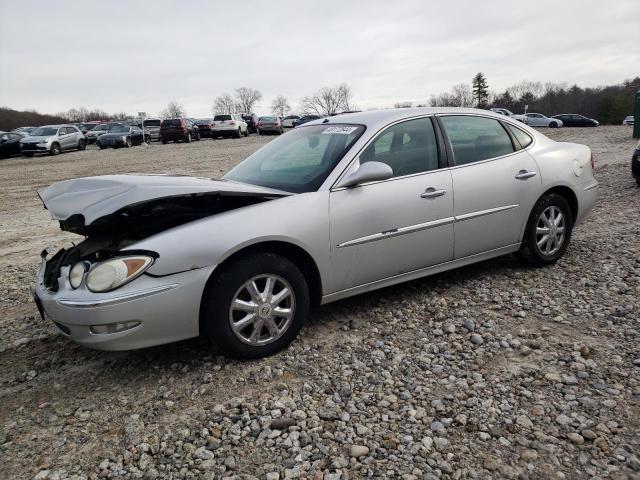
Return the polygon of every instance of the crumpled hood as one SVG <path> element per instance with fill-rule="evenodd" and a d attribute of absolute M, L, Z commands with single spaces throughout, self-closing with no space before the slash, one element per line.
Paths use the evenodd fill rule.
<path fill-rule="evenodd" d="M 292 193 L 247 184 L 186 176 L 122 174 L 88 177 L 58 182 L 48 187 L 38 190 L 40 198 L 54 220 L 64 221 L 75 215 L 82 215 L 87 226 L 100 218 L 118 211 L 123 208 L 140 204 L 161 198 L 190 196 L 202 194 L 211 194 L 270 197 L 275 198 L 290 195 Z"/>

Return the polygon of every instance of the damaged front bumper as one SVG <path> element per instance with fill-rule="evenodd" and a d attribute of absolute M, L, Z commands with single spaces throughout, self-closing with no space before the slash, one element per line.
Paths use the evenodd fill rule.
<path fill-rule="evenodd" d="M 34 295 L 36 304 L 41 314 L 53 322 L 62 333 L 78 344 L 101 350 L 129 350 L 163 344 L 198 336 L 201 298 L 207 281 L 216 266 L 205 267 L 160 277 L 144 274 L 118 289 L 107 293 L 94 293 L 82 286 L 74 290 L 68 281 L 69 267 L 63 267 L 60 271 L 57 292 L 45 287 L 45 276 L 46 260 L 43 259 L 37 278 Z"/>

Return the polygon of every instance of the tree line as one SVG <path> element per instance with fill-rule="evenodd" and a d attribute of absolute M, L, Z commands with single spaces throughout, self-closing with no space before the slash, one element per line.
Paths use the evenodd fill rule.
<path fill-rule="evenodd" d="M 430 96 L 430 106 L 445 106 L 487 108 L 499 107 L 508 109 L 516 113 L 523 113 L 526 105 L 528 112 L 542 113 L 548 116 L 564 113 L 575 113 L 596 119 L 603 124 L 620 124 L 624 117 L 633 114 L 635 93 L 640 89 L 640 76 L 625 80 L 620 84 L 605 86 L 581 88 L 576 84 L 570 86 L 565 82 L 554 83 L 524 80 L 509 87 L 499 94 L 489 89 L 487 78 L 479 72 L 472 80 L 471 84 L 460 83 L 453 86 L 450 91 Z M 403 102 L 403 105 L 411 102 Z"/>

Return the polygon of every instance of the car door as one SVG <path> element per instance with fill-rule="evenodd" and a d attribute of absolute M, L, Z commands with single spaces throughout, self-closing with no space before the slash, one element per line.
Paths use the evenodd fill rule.
<path fill-rule="evenodd" d="M 431 118 L 425 117 L 397 123 L 386 128 L 363 150 L 350 170 L 368 161 L 384 162 L 394 170 L 394 177 L 388 180 L 368 183 L 348 188 L 338 188 L 331 191 L 329 201 L 332 274 L 333 291 L 339 291 L 448 261 L 453 258 L 453 198 L 451 174 L 448 168 L 443 168 Z"/>
<path fill-rule="evenodd" d="M 541 192 L 541 178 L 535 161 L 498 119 L 471 115 L 451 115 L 438 117 L 453 152 L 455 165 L 451 170 L 454 194 L 455 241 L 454 254 L 456 259 L 514 245 L 521 241 L 520 236 L 533 204 Z M 531 137 L 522 130 L 517 129 L 526 139 Z"/>
<path fill-rule="evenodd" d="M 66 150 L 70 148 L 70 139 L 71 135 L 69 133 L 69 129 L 66 127 L 60 127 L 58 135 L 59 139 L 59 143 L 62 150 Z"/>

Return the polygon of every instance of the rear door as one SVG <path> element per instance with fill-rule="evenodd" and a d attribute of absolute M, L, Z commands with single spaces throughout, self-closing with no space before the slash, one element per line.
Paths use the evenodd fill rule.
<path fill-rule="evenodd" d="M 73 141 L 72 129 L 68 127 L 61 127 L 59 130 L 59 141 L 61 148 L 65 150 L 70 149 Z"/>
<path fill-rule="evenodd" d="M 458 259 L 516 244 L 521 241 L 520 236 L 533 204 L 541 192 L 541 178 L 535 161 L 508 132 L 501 122 L 493 118 L 469 115 L 444 115 L 439 118 L 452 149 L 455 165 L 451 170 L 454 193 L 455 240 L 454 257 Z M 528 137 L 525 131 L 518 131 Z"/>
<path fill-rule="evenodd" d="M 330 193 L 330 222 L 332 281 L 333 291 L 339 291 L 448 261 L 453 258 L 453 199 L 451 173 L 440 160 L 434 127 L 430 118 L 425 117 L 397 123 L 382 131 L 361 153 L 358 162 L 376 161 L 388 164 L 394 172 L 394 177 L 384 181 L 373 182 L 349 188 L 337 188 Z"/>

